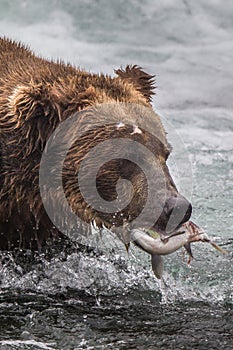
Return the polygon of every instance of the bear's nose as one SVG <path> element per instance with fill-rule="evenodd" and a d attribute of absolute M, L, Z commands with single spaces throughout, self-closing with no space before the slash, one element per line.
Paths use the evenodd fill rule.
<path fill-rule="evenodd" d="M 174 230 L 187 221 L 188 221 L 191 216 L 192 211 L 192 207 L 189 201 L 184 197 L 180 195 L 176 197 L 174 196 L 173 196 L 167 199 L 167 200 L 164 207 L 164 212 L 167 218 L 168 222 L 167 221 L 166 231 L 169 232 Z"/>

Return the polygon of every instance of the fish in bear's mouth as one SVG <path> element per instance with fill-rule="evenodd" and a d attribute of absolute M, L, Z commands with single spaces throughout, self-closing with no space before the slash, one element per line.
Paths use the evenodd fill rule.
<path fill-rule="evenodd" d="M 193 258 L 191 247 L 191 242 L 205 242 L 209 243 L 216 249 L 222 253 L 226 254 L 227 252 L 211 240 L 207 234 L 199 227 L 191 221 L 188 221 L 183 224 L 177 229 L 168 235 L 165 234 L 154 229 L 150 230 L 140 229 L 134 229 L 128 234 L 131 242 L 132 242 L 140 248 L 151 255 L 152 269 L 156 277 L 160 279 L 163 273 L 163 262 L 162 255 L 167 255 L 177 250 L 183 246 L 187 252 L 189 256 L 188 264 Z M 125 243 L 127 250 L 129 249 L 130 243 Z"/>

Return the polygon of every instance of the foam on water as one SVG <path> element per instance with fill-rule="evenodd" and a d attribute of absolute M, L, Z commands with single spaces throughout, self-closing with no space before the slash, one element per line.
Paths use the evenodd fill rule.
<path fill-rule="evenodd" d="M 11 253 L 1 253 L 1 287 L 3 292 L 10 291 L 37 293 L 42 293 L 46 295 L 66 294 L 70 290 L 84 291 L 91 296 L 110 296 L 116 294 L 125 294 L 131 291 L 150 291 L 155 295 L 160 295 L 159 299 L 165 303 L 177 301 L 200 300 L 212 303 L 232 302 L 233 273 L 232 260 L 232 241 L 218 237 L 214 237 L 218 243 L 226 247 L 230 251 L 227 256 L 215 252 L 212 247 L 206 244 L 193 244 L 193 248 L 195 259 L 189 267 L 187 263 L 187 258 L 182 254 L 182 250 L 170 256 L 164 257 L 165 263 L 165 274 L 161 281 L 157 280 L 152 273 L 149 256 L 132 246 L 128 255 L 117 240 L 106 232 L 106 240 L 99 243 L 99 254 L 95 254 L 76 252 L 67 255 L 62 252 L 49 260 L 42 255 L 36 257 L 32 263 L 26 253 L 15 258 Z M 111 240 L 113 244 L 112 248 L 108 245 Z"/>
<path fill-rule="evenodd" d="M 52 350 L 55 348 L 48 345 L 55 345 L 54 343 L 46 345 L 45 343 L 34 341 L 36 340 L 7 340 L 5 341 L 0 341 L 0 345 L 6 349 L 12 349 L 12 347 L 14 348 L 26 350 L 28 349 L 32 349 L 36 350 L 37 349 Z"/>

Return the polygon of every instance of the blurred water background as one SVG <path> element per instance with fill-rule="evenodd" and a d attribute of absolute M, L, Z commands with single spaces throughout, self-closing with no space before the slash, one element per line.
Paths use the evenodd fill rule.
<path fill-rule="evenodd" d="M 122 245 L 107 231 L 109 245 L 103 244 L 101 255 L 71 252 L 67 257 L 57 252 L 49 262 L 41 255 L 27 268 L 14 260 L 12 254 L 0 253 L 0 349 L 204 349 L 232 350 L 233 338 L 233 277 L 232 258 L 233 236 L 233 71 L 233 2 L 229 0 L 194 1 L 114 0 L 65 0 L 35 1 L 0 0 L 0 34 L 26 43 L 38 54 L 46 58 L 61 59 L 92 72 L 103 72 L 113 75 L 114 69 L 127 64 L 138 64 L 151 74 L 156 74 L 157 89 L 153 104 L 163 119 L 181 138 L 169 136 L 174 146 L 174 155 L 170 161 L 171 170 L 181 192 L 186 193 L 185 171 L 182 172 L 182 147 L 188 151 L 192 173 L 192 187 L 190 195 L 194 210 L 192 219 L 204 228 L 216 241 L 229 251 L 228 256 L 220 255 L 208 246 L 200 244 L 193 245 L 195 260 L 189 268 L 183 260 L 180 251 L 166 258 L 166 272 L 162 281 L 156 280 L 151 272 L 149 257 L 135 248 L 127 255 Z"/>

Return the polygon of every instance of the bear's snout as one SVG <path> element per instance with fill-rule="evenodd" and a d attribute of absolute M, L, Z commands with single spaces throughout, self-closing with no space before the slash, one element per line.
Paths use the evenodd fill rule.
<path fill-rule="evenodd" d="M 177 195 L 179 196 L 172 196 L 170 197 L 166 200 L 162 215 L 164 220 L 165 223 L 166 221 L 166 232 L 170 232 L 176 229 L 180 226 L 187 221 L 188 221 L 191 216 L 192 212 L 192 206 L 188 200 L 184 197 L 181 195 Z"/>

